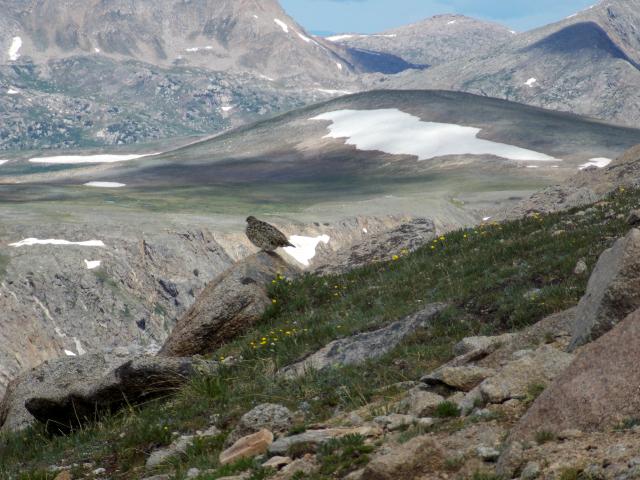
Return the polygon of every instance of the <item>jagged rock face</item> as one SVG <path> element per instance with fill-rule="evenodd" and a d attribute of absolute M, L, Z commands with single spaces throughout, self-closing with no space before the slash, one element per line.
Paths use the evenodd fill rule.
<path fill-rule="evenodd" d="M 438 15 L 413 24 L 396 28 L 372 35 L 346 34 L 328 38 L 337 43 L 351 47 L 389 53 L 396 55 L 415 64 L 434 66 L 453 61 L 457 59 L 472 56 L 476 56 L 498 46 L 513 37 L 514 33 L 502 25 L 478 20 L 460 15 Z"/>
<path fill-rule="evenodd" d="M 640 120 L 640 96 L 636 87 L 640 80 L 640 52 L 635 26 L 639 22 L 640 2 L 636 0 L 608 0 L 557 23 L 517 35 L 497 48 L 461 62 L 452 62 L 423 72 L 404 75 L 390 82 L 393 86 L 403 88 L 442 88 L 466 91 L 579 114 L 589 115 L 630 125 L 637 125 Z"/>

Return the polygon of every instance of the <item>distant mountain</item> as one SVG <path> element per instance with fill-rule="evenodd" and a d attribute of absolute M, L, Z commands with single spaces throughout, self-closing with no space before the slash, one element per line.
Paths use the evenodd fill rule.
<path fill-rule="evenodd" d="M 640 30 L 640 0 L 607 0 L 554 24 L 516 35 L 509 41 L 489 51 L 461 61 L 449 62 L 421 72 L 407 72 L 390 79 L 382 79 L 383 88 L 438 88 L 463 91 L 511 100 L 558 110 L 572 112 L 636 126 L 640 124 Z"/>
<path fill-rule="evenodd" d="M 460 15 L 438 15 L 413 24 L 371 35 L 355 34 L 342 34 L 326 37 L 332 42 L 350 47 L 393 54 L 415 64 L 434 66 L 453 61 L 457 59 L 484 53 L 507 41 L 514 36 L 514 32 L 501 25 L 475 19 Z"/>
<path fill-rule="evenodd" d="M 359 73 L 372 72 L 395 73 L 411 67 L 409 63 L 390 54 L 380 55 L 357 51 L 312 37 L 283 11 L 276 0 L 68 0 L 0 0 L 0 111 L 4 117 L 0 129 L 0 149 L 73 147 L 140 142 L 177 135 L 193 135 L 216 132 L 268 115 L 359 89 Z"/>

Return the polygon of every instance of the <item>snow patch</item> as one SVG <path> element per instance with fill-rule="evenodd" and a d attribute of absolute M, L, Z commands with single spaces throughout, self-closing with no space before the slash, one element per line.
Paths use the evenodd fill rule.
<path fill-rule="evenodd" d="M 326 37 L 325 39 L 332 42 L 338 42 L 338 41 L 350 39 L 356 36 L 357 35 L 345 34 L 343 35 L 337 35 Z"/>
<path fill-rule="evenodd" d="M 297 36 L 307 43 L 311 43 L 313 41 L 310 38 L 298 32 L 296 32 Z"/>
<path fill-rule="evenodd" d="M 222 106 L 221 109 L 223 112 L 227 112 L 233 109 L 235 107 L 231 106 Z"/>
<path fill-rule="evenodd" d="M 97 268 L 101 266 L 101 261 L 89 261 L 85 259 L 84 261 L 87 269 L 90 270 L 96 269 Z"/>
<path fill-rule="evenodd" d="M 293 235 L 289 238 L 289 242 L 293 244 L 296 247 L 285 247 L 284 250 L 297 261 L 303 265 L 308 266 L 311 259 L 315 256 L 316 248 L 320 242 L 328 244 L 331 238 L 327 235 L 323 235 L 315 237 L 310 237 Z"/>
<path fill-rule="evenodd" d="M 323 120 L 333 122 L 327 127 L 330 133 L 323 138 L 345 139 L 346 145 L 354 145 L 358 150 L 379 151 L 396 155 L 416 155 L 420 161 L 448 155 L 492 155 L 518 161 L 561 161 L 545 154 L 515 146 L 476 138 L 482 129 L 453 124 L 426 122 L 415 116 L 396 109 L 380 109 L 378 110 L 343 110 L 324 113 L 309 120 Z"/>
<path fill-rule="evenodd" d="M 455 20 L 453 20 L 446 23 L 449 25 L 451 25 L 457 23 L 457 21 Z"/>
<path fill-rule="evenodd" d="M 28 238 L 21 241 L 14 243 L 8 245 L 17 248 L 25 246 L 44 245 L 71 246 L 70 245 L 93 247 L 105 247 L 105 245 L 102 241 L 98 240 L 93 240 L 77 242 L 71 242 L 66 240 L 56 239 L 49 239 L 43 240 L 35 238 Z"/>
<path fill-rule="evenodd" d="M 482 221 L 487 222 L 485 221 L 491 220 L 492 217 L 490 216 L 486 217 L 483 217 Z"/>
<path fill-rule="evenodd" d="M 159 153 L 149 153 L 140 155 L 136 154 L 126 155 L 111 155 L 107 154 L 95 155 L 77 155 L 75 156 L 71 155 L 47 157 L 35 157 L 28 160 L 32 163 L 55 164 L 72 164 L 95 163 L 112 163 L 133 160 L 149 156 L 157 155 Z"/>
<path fill-rule="evenodd" d="M 11 45 L 8 51 L 9 59 L 12 61 L 17 61 L 20 56 L 19 50 L 21 49 L 22 45 L 22 41 L 21 37 L 17 36 L 13 37 Z"/>
<path fill-rule="evenodd" d="M 272 82 L 275 81 L 274 79 L 265 75 L 261 74 L 259 74 L 260 79 L 261 78 Z"/>
<path fill-rule="evenodd" d="M 78 353 L 78 355 L 82 355 L 86 354 L 86 352 L 83 348 L 80 341 L 75 337 L 73 337 L 74 342 L 76 346 L 76 349 Z"/>
<path fill-rule="evenodd" d="M 108 182 L 92 181 L 94 182 L 89 182 L 84 184 L 84 186 L 102 188 L 119 188 L 124 187 L 127 185 L 126 184 L 114 182 Z"/>
<path fill-rule="evenodd" d="M 100 49 L 96 47 L 95 49 L 94 47 L 94 52 L 96 53 L 100 53 L 101 51 Z"/>
<path fill-rule="evenodd" d="M 537 79 L 532 77 L 533 78 L 529 78 L 524 84 L 531 88 L 533 87 L 536 82 L 537 84 Z"/>
<path fill-rule="evenodd" d="M 20 93 L 19 91 L 13 88 L 9 88 L 7 91 L 7 94 L 10 95 L 15 95 Z"/>
<path fill-rule="evenodd" d="M 362 231 L 362 232 L 366 234 L 368 233 L 368 229 L 367 228 L 363 228 Z"/>
<path fill-rule="evenodd" d="M 0 160 L 0 165 L 4 165 L 3 164 L 8 162 L 8 160 Z"/>
<path fill-rule="evenodd" d="M 274 22 L 279 26 L 280 26 L 285 33 L 289 33 L 289 28 L 287 24 L 280 20 L 276 18 L 275 17 Z"/>
<path fill-rule="evenodd" d="M 200 47 L 196 47 L 186 48 L 185 51 L 190 53 L 197 52 L 201 50 L 212 50 L 213 48 L 213 46 L 207 45 L 209 46 Z"/>
<path fill-rule="evenodd" d="M 579 166 L 579 170 L 584 170 L 591 167 L 602 168 L 604 168 L 608 166 L 612 161 L 612 159 L 601 157 L 599 158 L 593 158 L 591 159 L 586 163 Z"/>
<path fill-rule="evenodd" d="M 337 68 L 342 71 L 343 69 L 343 65 L 338 62 L 336 62 Z"/>
<path fill-rule="evenodd" d="M 317 91 L 330 95 L 349 95 L 353 93 L 353 92 L 345 90 L 322 89 L 319 88 L 318 87 Z"/>
<path fill-rule="evenodd" d="M 74 352 L 65 349 L 64 352 L 67 356 L 75 356 L 73 357 L 77 356 Z"/>

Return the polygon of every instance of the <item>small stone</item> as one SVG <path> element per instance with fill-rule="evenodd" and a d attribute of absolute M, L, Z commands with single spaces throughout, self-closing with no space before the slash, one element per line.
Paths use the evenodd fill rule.
<path fill-rule="evenodd" d="M 500 456 L 500 452 L 496 449 L 492 447 L 481 446 L 476 449 L 478 456 L 487 462 L 493 462 L 497 461 Z"/>
<path fill-rule="evenodd" d="M 415 424 L 418 420 L 415 416 L 411 415 L 395 414 L 390 414 L 385 416 L 381 416 L 374 418 L 374 422 L 389 431 L 395 431 L 404 427 L 409 426 Z"/>
<path fill-rule="evenodd" d="M 583 275 L 587 272 L 588 268 L 587 264 L 586 264 L 585 260 L 581 259 L 577 263 L 574 269 L 574 274 L 579 276 Z"/>
<path fill-rule="evenodd" d="M 101 475 L 107 472 L 105 468 L 98 468 L 94 470 L 93 469 L 93 474 L 96 475 Z"/>
<path fill-rule="evenodd" d="M 229 435 L 225 445 L 230 445 L 240 438 L 251 434 L 257 432 L 263 428 L 275 433 L 282 433 L 287 431 L 293 426 L 293 414 L 289 409 L 281 405 L 266 403 L 257 406 L 242 416 L 235 429 Z"/>
<path fill-rule="evenodd" d="M 274 480 L 291 480 L 294 478 L 299 478 L 300 474 L 310 475 L 317 471 L 318 467 L 314 460 L 314 457 L 307 455 L 304 458 L 298 459 L 286 466 L 271 479 Z"/>
<path fill-rule="evenodd" d="M 291 464 L 294 461 L 290 457 L 286 456 L 274 456 L 267 461 L 262 464 L 262 467 L 269 468 L 273 468 L 278 470 L 287 465 Z"/>
<path fill-rule="evenodd" d="M 640 225 L 640 210 L 632 210 L 627 218 L 627 224 L 630 226 L 635 227 Z"/>
<path fill-rule="evenodd" d="M 364 424 L 364 420 L 361 416 L 354 412 L 352 412 L 351 414 L 350 412 L 348 419 L 351 425 L 356 426 L 361 426 Z"/>
<path fill-rule="evenodd" d="M 171 459 L 185 455 L 187 450 L 193 443 L 194 436 L 182 436 L 174 441 L 170 446 L 153 451 L 150 455 L 146 463 L 146 469 L 150 470 L 157 467 Z"/>
<path fill-rule="evenodd" d="M 429 384 L 443 384 L 457 390 L 468 392 L 484 380 L 489 377 L 495 374 L 495 370 L 472 365 L 465 366 L 445 366 L 438 369 L 431 374 L 421 379 L 422 382 Z"/>
<path fill-rule="evenodd" d="M 190 468 L 187 472 L 187 478 L 195 478 L 199 476 L 201 472 L 200 469 L 193 467 L 195 468 Z"/>
<path fill-rule="evenodd" d="M 241 438 L 235 442 L 232 446 L 220 454 L 219 459 L 221 465 L 225 465 L 244 458 L 251 458 L 261 454 L 265 453 L 273 442 L 274 438 L 273 433 L 265 429 L 263 429 L 258 432 Z"/>
<path fill-rule="evenodd" d="M 583 436 L 583 432 L 577 429 L 568 429 L 561 431 L 558 435 L 558 439 L 561 440 L 571 440 L 580 438 Z"/>
<path fill-rule="evenodd" d="M 398 408 L 399 412 L 415 416 L 419 418 L 431 416 L 440 404 L 446 400 L 443 397 L 434 393 L 424 391 L 418 388 L 414 388 L 408 392 L 407 396 L 398 404 Z"/>
<path fill-rule="evenodd" d="M 534 462 L 528 462 L 522 471 L 520 477 L 521 480 L 535 480 L 540 474 L 540 467 L 538 463 Z"/>

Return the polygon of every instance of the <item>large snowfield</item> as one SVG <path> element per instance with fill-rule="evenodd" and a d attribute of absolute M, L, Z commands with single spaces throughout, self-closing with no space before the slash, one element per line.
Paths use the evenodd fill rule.
<path fill-rule="evenodd" d="M 561 161 L 545 154 L 511 145 L 476 138 L 482 129 L 454 124 L 425 122 L 420 118 L 396 109 L 381 109 L 377 110 L 344 110 L 328 112 L 310 119 L 332 121 L 328 128 L 330 133 L 324 138 L 346 139 L 346 144 L 356 146 L 358 150 L 373 151 L 380 151 L 391 154 L 417 156 L 419 160 L 426 160 L 449 155 L 492 155 L 516 161 L 542 161 L 546 162 Z"/>

